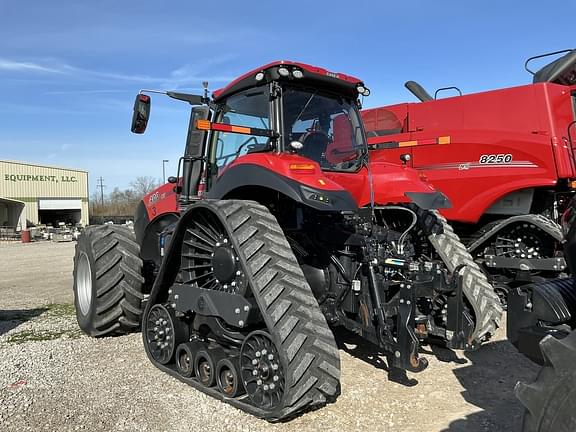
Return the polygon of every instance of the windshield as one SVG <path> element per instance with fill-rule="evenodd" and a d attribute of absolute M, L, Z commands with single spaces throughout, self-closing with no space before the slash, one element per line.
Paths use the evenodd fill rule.
<path fill-rule="evenodd" d="M 282 98 L 283 108 L 284 148 L 319 163 L 323 170 L 342 171 L 355 171 L 360 167 L 362 155 L 365 151 L 364 137 L 356 106 L 348 101 L 338 97 L 320 94 L 316 91 L 286 87 L 283 92 Z"/>

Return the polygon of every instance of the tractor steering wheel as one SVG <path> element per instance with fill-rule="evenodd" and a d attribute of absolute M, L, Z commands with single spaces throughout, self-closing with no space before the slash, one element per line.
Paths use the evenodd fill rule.
<path fill-rule="evenodd" d="M 321 130 L 308 130 L 297 140 L 303 144 L 303 148 L 298 152 L 300 155 L 317 162 L 322 166 L 328 165 L 325 157 L 325 153 L 330 140 L 330 139 L 327 133 Z M 307 140 L 309 144 L 306 144 Z"/>

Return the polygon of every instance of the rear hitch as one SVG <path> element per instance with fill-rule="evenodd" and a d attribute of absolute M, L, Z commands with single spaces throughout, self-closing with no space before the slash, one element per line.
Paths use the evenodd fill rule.
<path fill-rule="evenodd" d="M 398 314 L 398 323 L 397 348 L 394 353 L 391 366 L 407 370 L 411 372 L 422 372 L 428 365 L 428 360 L 418 357 L 419 340 L 414 331 L 415 325 L 415 291 L 413 286 L 409 282 L 400 284 Z"/>
<path fill-rule="evenodd" d="M 415 289 L 411 282 L 405 282 L 400 284 L 397 320 L 397 333 L 396 342 L 394 343 L 386 322 L 387 316 L 379 294 L 377 278 L 373 265 L 368 264 L 368 275 L 372 300 L 378 328 L 377 329 L 378 339 L 381 346 L 392 353 L 389 357 L 389 366 L 392 368 L 403 369 L 412 372 L 419 372 L 425 369 L 428 365 L 427 360 L 418 356 L 419 340 L 414 331 L 415 325 L 415 302 L 416 296 Z"/>

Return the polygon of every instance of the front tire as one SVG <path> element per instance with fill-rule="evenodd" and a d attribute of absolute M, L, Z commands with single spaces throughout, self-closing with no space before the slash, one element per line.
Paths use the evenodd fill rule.
<path fill-rule="evenodd" d="M 142 274 L 143 263 L 139 256 L 139 247 L 132 232 L 128 228 L 117 226 L 106 225 L 88 227 L 78 239 L 74 260 L 74 300 L 79 327 L 88 335 L 98 337 L 124 334 L 139 330 L 142 316 L 144 295 L 143 293 L 144 281 Z"/>

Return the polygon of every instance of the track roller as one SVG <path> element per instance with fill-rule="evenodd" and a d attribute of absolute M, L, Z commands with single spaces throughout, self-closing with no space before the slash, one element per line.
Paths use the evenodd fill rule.
<path fill-rule="evenodd" d="M 211 387 L 215 385 L 216 381 L 216 366 L 218 362 L 226 357 L 224 351 L 219 348 L 204 348 L 197 351 L 194 360 L 194 371 L 195 375 L 202 385 L 206 387 Z"/>
<path fill-rule="evenodd" d="M 219 361 L 216 367 L 216 381 L 218 389 L 224 396 L 233 398 L 239 396 L 244 393 L 244 387 L 241 381 L 239 366 L 239 362 L 237 357 L 229 357 L 231 358 L 226 358 Z"/>
<path fill-rule="evenodd" d="M 175 356 L 176 364 L 177 369 L 181 376 L 188 378 L 193 377 L 195 373 L 194 362 L 196 352 L 201 348 L 200 342 L 188 342 L 180 344 L 177 348 Z"/>

